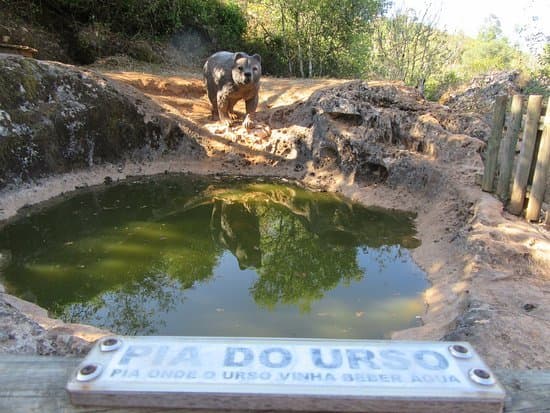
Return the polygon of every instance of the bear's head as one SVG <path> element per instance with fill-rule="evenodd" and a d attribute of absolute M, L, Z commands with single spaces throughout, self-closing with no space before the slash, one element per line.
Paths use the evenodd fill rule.
<path fill-rule="evenodd" d="M 239 52 L 234 54 L 234 64 L 232 70 L 232 75 L 233 81 L 237 84 L 245 85 L 252 83 L 258 83 L 261 75 L 261 57 L 257 53 L 252 56 L 247 55 L 246 53 Z"/>

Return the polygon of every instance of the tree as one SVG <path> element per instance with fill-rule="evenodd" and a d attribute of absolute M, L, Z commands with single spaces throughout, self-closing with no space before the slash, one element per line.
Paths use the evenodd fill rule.
<path fill-rule="evenodd" d="M 343 0 L 339 1 L 323 0 L 247 0 L 246 5 L 248 14 L 254 21 L 249 23 L 253 38 L 261 38 L 269 41 L 277 38 L 279 42 L 271 42 L 272 45 L 278 45 L 286 63 L 286 75 L 308 77 L 329 75 L 338 76 L 350 63 L 351 46 L 355 38 L 368 29 L 368 25 L 384 7 L 385 0 Z"/>
<path fill-rule="evenodd" d="M 496 70 L 518 69 L 521 66 L 522 54 L 510 44 L 507 38 L 503 35 L 499 19 L 493 15 L 487 19 L 485 24 L 479 31 L 477 38 L 467 40 L 464 46 L 460 61 L 461 63 L 461 70 L 466 78 L 470 78 L 474 76 Z"/>
<path fill-rule="evenodd" d="M 455 51 L 448 46 L 448 34 L 436 29 L 437 17 L 431 14 L 429 8 L 419 15 L 412 9 L 401 10 L 397 9 L 391 17 L 380 17 L 374 22 L 373 39 L 373 50 L 369 66 L 365 68 L 368 75 L 388 79 L 401 80 L 410 85 L 424 84 L 427 79 L 442 68 L 454 55 Z"/>
<path fill-rule="evenodd" d="M 544 52 L 545 45 L 547 45 L 550 41 L 550 32 L 545 24 L 546 20 L 540 17 L 540 0 L 528 0 L 526 5 L 524 6 L 523 23 L 517 26 L 516 27 L 516 31 L 521 39 L 523 44 L 533 56 L 541 56 Z"/>

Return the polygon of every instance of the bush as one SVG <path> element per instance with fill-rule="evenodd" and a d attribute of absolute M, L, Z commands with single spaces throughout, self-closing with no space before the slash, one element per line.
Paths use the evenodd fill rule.
<path fill-rule="evenodd" d="M 141 0 L 53 0 L 46 6 L 58 11 L 82 23 L 101 22 L 110 25 L 112 31 L 134 35 L 138 34 L 151 36 L 172 34 L 186 26 L 192 26 L 208 31 L 215 43 L 234 42 L 239 42 L 246 30 L 246 21 L 238 5 L 223 3 L 219 0 L 152 0 L 145 2 Z"/>
<path fill-rule="evenodd" d="M 43 24 L 65 34 L 66 36 L 76 38 L 83 26 L 102 25 L 112 32 L 134 37 L 137 36 L 142 38 L 171 35 L 187 27 L 195 28 L 207 34 L 215 48 L 225 48 L 236 49 L 242 45 L 242 40 L 247 28 L 246 19 L 238 5 L 217 0 L 51 0 L 46 2 L 42 0 L 0 0 L 1 7 L 9 7 L 23 17 L 38 20 Z"/>
<path fill-rule="evenodd" d="M 433 101 L 438 101 L 443 94 L 447 91 L 454 88 L 460 84 L 464 81 L 455 71 L 450 71 L 435 75 L 427 79 L 425 87 L 425 95 L 426 99 Z"/>
<path fill-rule="evenodd" d="M 523 93 L 527 95 L 541 95 L 545 97 L 545 98 L 550 97 L 550 77 L 546 77 L 539 72 L 532 72 L 523 89 Z"/>
<path fill-rule="evenodd" d="M 219 49 L 228 49 L 237 50 L 243 45 L 243 37 L 247 29 L 247 24 L 245 16 L 237 4 L 224 4 L 217 0 L 213 1 L 195 0 L 188 0 L 190 6 L 191 16 L 189 16 L 189 25 L 204 29 L 207 31 L 214 45 Z"/>
<path fill-rule="evenodd" d="M 258 53 L 262 59 L 262 71 L 264 75 L 278 76 L 288 74 L 288 67 L 282 52 L 283 48 L 282 43 L 282 38 L 278 37 L 255 38 L 247 41 L 243 44 L 243 51 L 252 54 Z"/>
<path fill-rule="evenodd" d="M 528 81 L 524 89 L 524 94 L 539 94 L 546 97 L 550 96 L 550 43 L 547 43 L 538 58 L 538 67 L 530 72 Z"/>

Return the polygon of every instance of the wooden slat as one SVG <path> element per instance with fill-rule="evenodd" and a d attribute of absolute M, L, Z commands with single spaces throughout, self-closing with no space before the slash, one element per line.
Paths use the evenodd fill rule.
<path fill-rule="evenodd" d="M 519 371 L 502 369 L 494 371 L 501 383 L 505 388 L 507 395 L 504 411 L 506 413 L 550 413 L 550 371 L 546 370 L 542 371 L 524 370 Z"/>
<path fill-rule="evenodd" d="M 27 413 L 35 412 L 39 413 L 60 412 L 69 413 L 92 412 L 119 413 L 160 413 L 181 412 L 181 410 L 173 409 L 147 408 L 134 409 L 99 407 L 89 407 L 73 406 L 70 402 L 65 387 L 69 377 L 80 363 L 81 359 L 75 358 L 50 357 L 42 356 L 22 356 L 0 355 L 0 412 Z M 200 413 L 213 413 L 201 409 Z"/>
<path fill-rule="evenodd" d="M 548 123 L 543 131 L 537 156 L 536 164 L 526 214 L 526 219 L 529 221 L 538 221 L 542 204 L 544 198 L 546 187 L 546 181 L 550 164 L 550 122 Z M 546 118 L 550 117 L 550 98 L 546 110 Z"/>
<path fill-rule="evenodd" d="M 482 183 L 482 191 L 491 192 L 493 191 L 494 180 L 497 169 L 497 161 L 505 118 L 507 97 L 503 95 L 496 97 L 494 108 L 493 123 L 488 143 L 485 167 Z"/>
<path fill-rule="evenodd" d="M 71 405 L 65 387 L 69 377 L 74 371 L 82 359 L 72 358 L 37 356 L 20 356 L 0 354 L 0 412 L 29 413 L 35 412 L 40 413 L 59 412 L 70 413 L 91 412 L 114 413 L 161 413 L 182 412 L 181 409 L 82 407 Z M 532 371 L 496 370 L 495 373 L 505 388 L 508 395 L 504 411 L 506 413 L 539 413 L 550 412 L 550 371 Z M 201 409 L 199 410 L 183 410 L 189 413 L 214 413 Z"/>
<path fill-rule="evenodd" d="M 527 185 L 534 153 L 538 130 L 538 126 L 542 104 L 542 95 L 529 95 L 527 110 L 527 117 L 524 129 L 522 145 L 515 174 L 510 203 L 508 209 L 510 213 L 518 215 L 522 212 L 525 198 Z"/>
<path fill-rule="evenodd" d="M 539 131 L 542 131 L 544 129 L 544 125 L 550 121 L 550 120 L 548 117 L 542 116 L 539 119 L 538 125 L 537 127 Z M 527 115 L 523 115 L 522 118 L 522 122 L 525 122 L 527 118 Z"/>
<path fill-rule="evenodd" d="M 523 96 L 519 95 L 514 95 L 512 99 L 511 110 L 511 115 L 506 132 L 501 144 L 502 146 L 502 158 L 500 162 L 499 174 L 497 186 L 497 194 L 502 201 L 505 202 L 509 199 L 510 191 L 511 177 L 517 142 L 521 127 L 522 118 Z"/>

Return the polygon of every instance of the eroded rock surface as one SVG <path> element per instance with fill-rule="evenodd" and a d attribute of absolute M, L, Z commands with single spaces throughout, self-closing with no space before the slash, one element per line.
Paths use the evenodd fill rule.
<path fill-rule="evenodd" d="M 475 117 L 455 113 L 439 105 L 428 102 L 414 89 L 397 84 L 380 84 L 356 81 L 317 91 L 306 101 L 293 105 L 277 108 L 259 115 L 272 129 L 271 139 L 294 142 L 297 151 L 296 162 L 312 162 L 314 169 L 334 169 L 352 177 L 355 182 L 365 184 L 386 182 L 391 186 L 405 185 L 411 189 L 420 190 L 427 187 L 437 173 L 428 161 L 423 163 L 423 167 L 412 167 L 417 162 L 416 153 L 451 162 L 466 158 L 477 159 L 485 143 L 472 136 L 481 121 Z"/>
<path fill-rule="evenodd" d="M 462 113 L 475 113 L 484 117 L 489 124 L 491 122 L 493 106 L 496 96 L 502 95 L 511 96 L 511 95 L 521 93 L 520 79 L 520 75 L 519 71 L 496 71 L 485 75 L 477 76 L 468 83 L 446 93 L 440 98 L 439 103 L 447 106 L 453 110 Z"/>
<path fill-rule="evenodd" d="M 112 82 L 92 72 L 79 70 L 71 66 L 0 54 L 0 156 L 0 188 L 10 183 L 36 178 L 49 174 L 66 172 L 75 168 L 83 168 L 104 162 L 117 162 L 129 157 L 146 158 L 162 152 L 180 150 L 184 153 L 199 158 L 203 152 L 190 133 L 180 126 L 173 118 L 141 110 L 145 103 L 137 101 L 130 95 L 122 94 Z"/>

